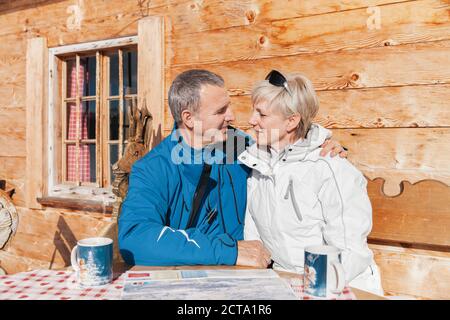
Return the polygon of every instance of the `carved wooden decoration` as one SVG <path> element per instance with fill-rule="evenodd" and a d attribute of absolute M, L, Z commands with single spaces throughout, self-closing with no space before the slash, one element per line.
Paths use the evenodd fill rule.
<path fill-rule="evenodd" d="M 149 144 L 149 138 L 152 131 L 152 117 L 148 111 L 145 99 L 139 108 L 135 97 L 127 106 L 127 111 L 130 122 L 128 142 L 125 148 L 123 156 L 112 167 L 115 178 L 112 184 L 113 190 L 113 193 L 118 197 L 113 207 L 113 216 L 118 216 L 120 213 L 121 204 L 127 193 L 128 187 L 128 180 L 132 165 L 148 151 Z"/>
<path fill-rule="evenodd" d="M 450 225 L 450 187 L 438 181 L 430 180 L 425 180 L 412 184 L 403 180 L 400 185 L 401 189 L 401 193 L 397 196 L 393 197 L 386 196 L 383 192 L 384 179 L 378 178 L 368 183 L 368 193 L 372 204 L 373 212 L 373 227 L 370 235 L 370 239 L 387 241 L 401 243 L 417 244 L 431 246 L 443 246 L 450 247 L 450 233 L 448 229 Z"/>
<path fill-rule="evenodd" d="M 450 273 L 448 272 L 450 264 L 450 187 L 440 181 L 432 180 L 425 180 L 414 183 L 402 181 L 400 185 L 401 193 L 397 196 L 391 197 L 385 195 L 383 191 L 384 179 L 378 178 L 368 181 L 368 193 L 373 207 L 373 226 L 368 240 L 374 253 L 374 257 L 381 271 L 381 278 L 385 293 L 393 295 L 402 295 L 435 299 L 446 299 L 450 298 L 448 290 L 450 283 Z"/>

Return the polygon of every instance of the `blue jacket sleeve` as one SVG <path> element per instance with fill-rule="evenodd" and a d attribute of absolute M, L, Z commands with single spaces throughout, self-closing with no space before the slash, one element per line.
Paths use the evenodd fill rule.
<path fill-rule="evenodd" d="M 124 261 L 131 265 L 215 265 L 219 264 L 234 265 L 237 258 L 237 242 L 226 234 L 222 234 L 213 238 L 203 233 L 198 228 L 192 228 L 185 230 L 178 230 L 166 225 L 166 214 L 169 209 L 169 178 L 173 178 L 168 169 L 168 165 L 164 163 L 164 159 L 157 157 L 138 161 L 132 168 L 127 196 L 122 205 L 121 213 L 118 224 L 118 234 L 119 248 Z"/>

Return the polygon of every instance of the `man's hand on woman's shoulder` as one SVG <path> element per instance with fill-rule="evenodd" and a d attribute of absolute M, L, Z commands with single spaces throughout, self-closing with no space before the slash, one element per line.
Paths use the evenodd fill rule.
<path fill-rule="evenodd" d="M 328 153 L 332 157 L 336 156 L 338 153 L 341 158 L 347 158 L 348 154 L 348 152 L 344 147 L 343 148 L 339 142 L 331 139 L 326 139 L 322 145 L 321 144 L 322 149 L 319 155 L 325 157 Z"/>

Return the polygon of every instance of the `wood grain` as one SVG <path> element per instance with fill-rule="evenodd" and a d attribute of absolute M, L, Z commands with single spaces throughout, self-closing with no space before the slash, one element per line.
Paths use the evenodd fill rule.
<path fill-rule="evenodd" d="M 26 167 L 26 157 L 0 157 L 0 179 L 8 180 L 11 179 L 24 179 L 25 175 Z"/>
<path fill-rule="evenodd" d="M 26 199 L 27 207 L 32 208 L 42 208 L 36 200 L 37 197 L 41 197 L 43 193 L 44 173 L 45 169 L 43 160 L 44 150 L 44 113 L 46 109 L 46 94 L 47 74 L 48 70 L 47 61 L 48 52 L 46 39 L 42 38 L 36 38 L 28 40 L 26 70 L 27 70 L 26 85 L 26 101 L 27 105 L 26 112 L 26 154 L 27 158 L 26 165 Z"/>
<path fill-rule="evenodd" d="M 376 22 L 369 18 L 375 14 L 366 8 L 354 10 L 289 19 L 285 17 L 281 20 L 257 22 L 249 26 L 236 27 L 191 34 L 180 32 L 172 34 L 172 46 L 176 48 L 171 59 L 173 65 L 178 65 L 258 59 L 310 53 L 316 54 L 324 52 L 389 46 L 430 41 L 446 40 L 450 39 L 450 23 L 448 23 L 448 2 L 437 0 L 425 0 L 385 5 L 377 7 L 379 18 Z M 217 17 L 221 22 L 223 17 Z"/>
<path fill-rule="evenodd" d="M 232 94 L 237 95 L 249 94 L 256 81 L 263 80 L 271 69 L 276 69 L 286 73 L 301 72 L 311 80 L 316 90 L 329 90 L 353 88 L 363 88 L 412 85 L 423 84 L 439 84 L 450 83 L 450 68 L 442 68 L 449 63 L 450 41 L 439 41 L 428 43 L 412 44 L 389 47 L 365 49 L 332 53 L 312 54 L 245 61 L 215 63 L 207 66 L 195 65 L 170 68 L 166 77 L 166 87 L 168 88 L 176 75 L 188 69 L 195 68 L 205 68 L 223 76 L 227 87 Z"/>
<path fill-rule="evenodd" d="M 374 257 L 377 264 L 381 270 L 381 276 L 383 288 L 388 295 L 403 296 L 410 296 L 418 298 L 439 299 L 450 299 L 450 293 L 448 289 L 450 286 L 450 274 L 449 270 L 450 262 L 450 253 L 437 251 L 410 249 L 391 246 L 375 245 L 371 244 L 370 247 L 374 253 Z"/>
<path fill-rule="evenodd" d="M 19 224 L 17 232 L 6 251 L 16 255 L 48 262 L 66 265 L 70 265 L 70 251 L 79 239 L 96 236 L 110 224 L 114 221 L 102 215 L 103 214 L 88 213 L 81 211 L 73 211 L 60 209 L 34 210 L 18 207 L 19 219 Z"/>
<path fill-rule="evenodd" d="M 37 198 L 37 200 L 42 206 L 49 207 L 65 209 L 77 210 L 91 212 L 96 212 L 106 214 L 112 214 L 112 205 L 105 205 L 97 201 L 78 199 L 74 198 L 52 197 L 43 197 L 41 198 Z"/>
<path fill-rule="evenodd" d="M 373 216 L 373 224 L 372 231 L 369 237 L 372 240 L 376 240 L 395 243 L 406 243 L 412 245 L 419 245 L 440 246 L 450 248 L 450 234 L 449 230 L 450 222 L 450 187 L 445 185 L 441 182 L 428 180 L 418 182 L 413 184 L 406 182 L 402 183 L 402 193 L 395 197 L 386 197 L 382 191 L 383 179 L 377 179 L 368 182 L 368 193 L 372 204 Z"/>
<path fill-rule="evenodd" d="M 387 179 L 383 189 L 386 195 L 394 196 L 400 193 L 400 182 L 407 181 L 413 183 L 426 179 L 434 179 L 450 185 L 450 170 L 448 153 L 450 155 L 450 128 L 380 128 L 378 129 L 333 129 L 333 137 L 343 145 L 349 148 L 349 160 L 368 177 L 372 180 L 379 177 Z"/>
<path fill-rule="evenodd" d="M 45 261 L 36 259 L 31 259 L 27 257 L 23 256 L 19 256 L 5 251 L 0 251 L 0 267 L 5 270 L 6 274 L 13 274 L 21 272 L 25 272 L 34 270 L 39 269 L 48 269 L 52 267 L 54 269 L 59 269 L 65 266 L 61 264 L 56 263 L 50 266 L 49 261 Z"/>
<path fill-rule="evenodd" d="M 79 31 L 86 37 L 87 30 L 96 31 L 96 27 L 109 22 L 113 28 L 123 27 L 134 23 L 140 18 L 153 15 L 163 15 L 169 17 L 172 22 L 174 32 L 190 33 L 253 24 L 259 21 L 276 20 L 309 16 L 364 8 L 408 1 L 409 0 L 351 0 L 343 2 L 332 2 L 325 0 L 318 0 L 313 3 L 302 1 L 280 0 L 275 2 L 268 0 L 233 0 L 229 1 L 213 0 L 204 1 L 156 0 L 135 1 L 133 0 L 121 1 L 120 5 L 113 5 L 109 2 L 100 0 L 83 1 L 83 6 L 79 6 L 79 12 L 82 16 L 82 23 Z M 4 27 L 0 30 L 0 35 L 5 35 L 22 31 L 28 33 L 38 30 L 48 25 L 48 10 L 52 11 L 52 23 L 65 26 L 73 13 L 73 9 L 68 7 L 78 4 L 65 2 L 55 3 L 45 5 L 24 7 L 19 11 L 3 14 Z"/>
<path fill-rule="evenodd" d="M 164 97 L 165 93 L 164 82 L 164 21 L 162 17 L 149 17 L 139 21 L 138 37 L 139 39 L 138 70 L 138 98 L 140 107 L 146 107 L 151 115 L 153 128 L 152 137 L 149 144 L 152 148 L 158 144 L 161 140 L 161 134 L 164 123 Z"/>
<path fill-rule="evenodd" d="M 14 108 L 0 108 L 0 113 L 1 115 L 0 120 L 1 136 L 5 137 L 20 138 L 24 137 L 26 132 L 26 114 L 25 109 L 21 107 Z M 3 153 L 0 149 L 0 154 L 4 154 Z"/>

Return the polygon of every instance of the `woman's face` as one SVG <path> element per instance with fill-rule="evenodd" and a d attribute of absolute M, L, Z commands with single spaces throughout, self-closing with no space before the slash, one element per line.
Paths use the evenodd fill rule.
<path fill-rule="evenodd" d="M 258 145 L 265 146 L 270 146 L 278 150 L 288 143 L 290 138 L 287 131 L 288 119 L 276 108 L 269 108 L 269 103 L 266 101 L 261 101 L 253 106 L 253 112 L 249 121 L 255 131 Z"/>

